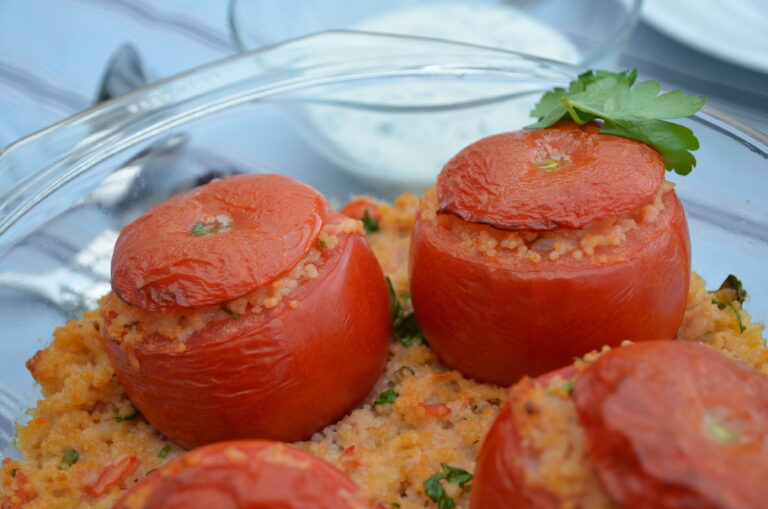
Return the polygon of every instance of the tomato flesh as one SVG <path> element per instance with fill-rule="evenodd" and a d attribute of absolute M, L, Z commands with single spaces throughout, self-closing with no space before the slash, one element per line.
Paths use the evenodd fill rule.
<path fill-rule="evenodd" d="M 625 346 L 602 355 L 576 382 L 574 399 L 580 419 L 586 430 L 590 454 L 605 489 L 623 507 L 629 509 L 645 507 L 668 508 L 690 507 L 707 508 L 764 508 L 768 494 L 768 376 L 741 365 L 707 346 L 691 343 L 666 341 L 641 343 Z"/>
<path fill-rule="evenodd" d="M 186 338 L 184 351 L 179 351 L 173 342 L 159 336 L 149 336 L 127 348 L 106 334 L 105 346 L 120 381 L 134 404 L 156 428 L 182 446 L 188 448 L 216 441 L 243 438 L 263 438 L 290 441 L 303 440 L 346 414 L 366 395 L 381 374 L 386 361 L 391 330 L 388 290 L 378 262 L 361 234 L 339 234 L 337 247 L 323 251 L 316 278 L 305 280 L 274 308 L 209 323 Z M 118 317 L 106 312 L 107 332 Z"/>

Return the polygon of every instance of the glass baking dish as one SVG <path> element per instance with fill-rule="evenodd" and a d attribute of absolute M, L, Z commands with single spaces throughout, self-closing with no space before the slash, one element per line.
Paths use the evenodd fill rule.
<path fill-rule="evenodd" d="M 307 128 L 306 117 L 316 107 L 411 119 L 416 123 L 433 122 L 436 128 L 418 135 L 430 137 L 437 157 L 447 159 L 455 150 L 439 126 L 470 120 L 488 111 L 535 99 L 543 90 L 567 83 L 581 68 L 504 51 L 435 40 L 345 32 L 327 32 L 225 59 L 128 94 L 84 112 L 7 147 L 0 155 L 0 392 L 0 455 L 17 456 L 13 446 L 14 427 L 39 395 L 24 362 L 50 341 L 52 330 L 94 303 L 109 289 L 109 263 L 113 244 L 121 228 L 155 203 L 213 178 L 240 172 L 278 172 L 293 176 L 319 189 L 338 204 L 353 194 L 370 193 L 386 199 L 414 186 L 414 181 L 354 177 L 328 156 L 321 130 Z M 763 323 L 768 315 L 768 140 L 765 135 L 711 110 L 683 122 L 695 131 L 703 147 L 695 153 L 699 164 L 690 177 L 671 176 L 685 205 L 693 240 L 693 268 L 713 286 L 730 273 L 740 276 L 751 295 L 747 307 Z M 393 93 L 411 87 L 438 87 L 447 92 L 422 102 L 412 99 L 366 103 L 359 92 L 367 87 L 390 87 Z M 399 141 L 403 154 L 414 148 L 407 136 Z M 520 120 L 511 120 L 500 129 L 520 129 Z"/>

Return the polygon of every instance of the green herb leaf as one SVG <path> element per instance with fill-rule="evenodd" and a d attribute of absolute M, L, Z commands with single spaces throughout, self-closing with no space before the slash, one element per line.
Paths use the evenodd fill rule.
<path fill-rule="evenodd" d="M 170 452 L 172 447 L 168 444 L 166 444 L 159 452 L 157 455 L 157 458 L 162 459 L 166 458 Z"/>
<path fill-rule="evenodd" d="M 706 99 L 697 95 L 685 96 L 682 91 L 674 91 L 659 95 L 661 85 L 656 81 L 646 81 L 635 84 L 637 70 L 618 73 L 603 71 L 591 71 L 584 73 L 571 82 L 568 89 L 558 88 L 544 94 L 530 114 L 539 120 L 526 128 L 546 128 L 565 118 L 570 118 L 581 125 L 598 117 L 604 121 L 600 132 L 635 139 L 652 146 L 661 153 L 666 168 L 682 175 L 688 175 L 697 162 L 690 152 L 699 148 L 699 142 L 691 130 L 681 125 L 662 120 L 690 116 L 703 107 Z"/>
<path fill-rule="evenodd" d="M 389 276 L 384 276 L 387 283 L 390 300 L 390 311 L 392 323 L 395 324 L 402 318 L 403 312 L 402 306 L 395 292 L 393 285 Z"/>
<path fill-rule="evenodd" d="M 204 236 L 210 234 L 209 229 L 206 223 L 202 222 L 197 222 L 192 228 L 190 232 L 193 236 Z"/>
<path fill-rule="evenodd" d="M 361 220 L 366 234 L 370 234 L 374 232 L 379 232 L 379 225 L 378 221 L 371 216 L 367 207 L 364 212 Z"/>
<path fill-rule="evenodd" d="M 133 413 L 123 416 L 118 415 L 114 418 L 115 422 L 119 423 L 122 422 L 135 419 L 138 415 L 138 411 L 134 409 Z"/>
<path fill-rule="evenodd" d="M 742 306 L 748 295 L 746 291 L 743 287 L 742 283 L 734 274 L 729 274 L 723 282 L 717 291 L 726 290 L 733 290 L 735 293 L 735 299 Z"/>
<path fill-rule="evenodd" d="M 445 473 L 445 477 L 448 482 L 460 484 L 458 485 L 462 488 L 465 488 L 465 485 L 473 479 L 473 475 L 464 470 L 460 468 L 450 466 L 444 463 L 441 463 L 441 467 Z"/>
<path fill-rule="evenodd" d="M 237 319 L 241 316 L 239 314 L 225 307 L 220 308 L 225 312 L 233 319 Z"/>
<path fill-rule="evenodd" d="M 14 479 L 18 471 L 18 468 L 14 468 L 11 472 L 11 477 Z"/>
<path fill-rule="evenodd" d="M 443 474 L 436 473 L 429 477 L 423 484 L 425 490 L 425 494 L 434 502 L 438 505 L 438 509 L 453 509 L 455 506 L 455 502 L 449 497 L 440 481 L 444 479 Z"/>
<path fill-rule="evenodd" d="M 728 307 L 734 312 L 737 318 L 738 326 L 739 324 L 740 333 L 743 333 L 746 329 L 743 323 L 743 319 L 740 311 L 730 302 L 725 302 L 719 301 L 715 299 L 712 299 L 712 303 L 717 305 L 719 309 L 724 309 L 722 308 Z"/>
<path fill-rule="evenodd" d="M 79 451 L 72 449 L 65 449 L 63 453 L 62 459 L 62 463 L 67 464 L 65 465 L 71 466 L 77 463 L 79 459 Z"/>
<path fill-rule="evenodd" d="M 396 339 L 402 344 L 407 347 L 413 346 L 413 339 L 418 338 L 423 340 L 423 334 L 416 318 L 415 313 L 411 312 L 401 317 L 399 321 L 394 324 L 394 334 Z"/>
<path fill-rule="evenodd" d="M 397 502 L 390 502 L 390 506 L 397 509 L 401 508 L 401 504 Z"/>
<path fill-rule="evenodd" d="M 372 409 L 378 405 L 383 404 L 391 404 L 396 400 L 399 395 L 392 387 L 380 394 L 377 398 L 372 404 Z"/>

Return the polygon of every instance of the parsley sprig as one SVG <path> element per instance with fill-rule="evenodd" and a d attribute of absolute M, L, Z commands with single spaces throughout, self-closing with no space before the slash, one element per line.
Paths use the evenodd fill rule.
<path fill-rule="evenodd" d="M 741 334 L 748 328 L 744 325 L 742 316 L 740 309 L 743 305 L 748 295 L 741 282 L 734 274 L 729 274 L 718 289 L 711 293 L 713 297 L 711 302 L 721 309 L 728 307 L 733 311 L 737 319 L 740 332 Z M 739 310 L 733 305 L 733 301 L 739 302 Z M 725 297 L 724 301 L 721 297 Z"/>
<path fill-rule="evenodd" d="M 546 128 L 563 119 L 569 118 L 581 125 L 598 118 L 604 121 L 600 132 L 638 140 L 658 150 L 662 157 L 666 168 L 682 175 L 687 175 L 697 163 L 691 151 L 699 148 L 698 140 L 692 131 L 684 126 L 663 120 L 690 116 L 703 107 L 706 98 L 696 95 L 685 96 L 683 91 L 677 90 L 659 95 L 660 85 L 658 81 L 644 81 L 636 84 L 637 69 L 618 73 L 603 71 L 588 71 L 580 75 L 565 88 L 557 88 L 545 94 L 529 114 L 539 120 L 526 128 Z"/>
<path fill-rule="evenodd" d="M 391 317 L 395 338 L 402 344 L 407 347 L 412 346 L 413 340 L 417 338 L 424 342 L 425 340 L 418 323 L 414 312 L 405 312 L 403 306 L 395 292 L 393 285 L 389 277 L 387 275 L 386 280 L 388 287 L 390 298 L 390 305 Z"/>
<path fill-rule="evenodd" d="M 456 506 L 454 500 L 448 496 L 441 481 L 445 481 L 457 484 L 467 493 L 471 491 L 471 485 L 467 484 L 472 480 L 473 475 L 463 469 L 450 466 L 444 463 L 440 463 L 443 473 L 435 473 L 423 482 L 425 493 L 432 501 L 436 503 L 439 509 L 452 509 Z"/>

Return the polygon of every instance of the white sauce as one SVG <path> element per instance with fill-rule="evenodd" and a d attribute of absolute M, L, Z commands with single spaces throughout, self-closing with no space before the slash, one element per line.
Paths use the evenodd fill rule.
<path fill-rule="evenodd" d="M 309 121 L 328 139 L 319 141 L 324 152 L 351 172 L 370 179 L 413 186 L 429 185 L 448 159 L 467 144 L 490 134 L 517 129 L 533 121 L 528 113 L 539 96 L 531 96 L 494 105 L 440 113 L 386 113 L 319 105 L 309 107 Z M 514 7 L 498 4 L 461 3 L 447 1 L 399 9 L 364 21 L 350 28 L 362 30 L 442 38 L 507 49 L 576 64 L 581 55 L 571 42 L 562 34 Z M 386 84 L 374 85 L 338 94 L 340 98 L 375 104 L 403 105 L 426 104 L 444 104 L 478 97 L 478 86 L 458 81 L 454 83 L 439 82 L 404 85 L 396 88 Z M 516 91 L 510 84 L 499 84 L 498 95 Z M 485 97 L 492 88 L 484 83 L 481 88 Z"/>

